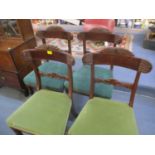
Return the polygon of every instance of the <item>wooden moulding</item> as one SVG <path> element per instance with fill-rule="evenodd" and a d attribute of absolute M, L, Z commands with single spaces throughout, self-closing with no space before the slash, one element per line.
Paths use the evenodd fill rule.
<path fill-rule="evenodd" d="M 67 80 L 68 82 L 69 78 L 66 76 L 61 75 L 54 73 L 49 73 L 39 72 L 40 76 L 44 76 L 52 78 L 63 79 Z"/>
<path fill-rule="evenodd" d="M 95 78 L 95 82 L 100 83 L 104 83 L 111 84 L 115 86 L 120 86 L 130 89 L 132 89 L 132 84 L 124 82 L 121 82 L 115 79 L 110 79 L 102 80 L 104 79 Z"/>

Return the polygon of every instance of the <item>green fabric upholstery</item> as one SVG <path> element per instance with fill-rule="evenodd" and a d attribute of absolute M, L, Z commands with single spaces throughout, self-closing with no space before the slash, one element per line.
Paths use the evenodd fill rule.
<path fill-rule="evenodd" d="M 50 62 L 43 63 L 43 64 L 39 66 L 39 70 L 46 73 L 56 73 L 62 75 L 67 75 L 67 68 L 66 64 L 61 63 L 52 61 L 48 61 Z M 46 77 L 41 77 L 41 82 L 42 88 L 43 88 L 59 91 L 63 91 L 64 89 L 64 81 L 63 79 L 59 79 Z M 35 87 L 36 85 L 36 80 L 34 71 L 31 72 L 27 75 L 24 77 L 24 83 L 28 86 L 30 86 Z"/>
<path fill-rule="evenodd" d="M 95 97 L 87 102 L 87 103 L 82 110 L 70 129 L 68 133 L 68 134 L 77 135 L 129 135 L 138 134 L 138 130 L 137 128 L 135 119 L 133 109 L 126 104 L 106 99 Z"/>
<path fill-rule="evenodd" d="M 46 134 L 57 135 L 64 134 L 71 107 L 71 100 L 67 95 L 63 93 L 50 91 L 48 90 L 43 90 L 43 89 L 37 92 L 31 97 L 19 108 L 7 119 L 7 122 L 8 126 L 26 132 L 34 134 Z"/>
<path fill-rule="evenodd" d="M 90 66 L 88 65 L 83 65 L 82 68 L 81 68 L 73 73 L 73 89 L 75 92 L 82 93 L 88 95 L 89 95 L 90 89 Z M 112 94 L 113 86 L 108 84 L 100 83 L 96 83 L 95 85 L 95 89 L 94 94 L 95 96 L 100 97 L 111 98 L 112 96 Z M 112 72 L 110 70 L 102 68 L 103 67 L 95 66 L 95 76 L 99 78 L 105 79 L 112 78 Z M 64 84 L 66 89 L 68 89 L 68 81 L 64 81 L 66 82 Z"/>

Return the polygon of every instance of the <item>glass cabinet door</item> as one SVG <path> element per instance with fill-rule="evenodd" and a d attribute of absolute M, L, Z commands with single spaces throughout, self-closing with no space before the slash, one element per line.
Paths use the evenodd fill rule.
<path fill-rule="evenodd" d="M 15 19 L 0 19 L 0 36 L 7 37 L 19 37 L 20 35 L 19 28 L 18 27 L 17 20 Z"/>

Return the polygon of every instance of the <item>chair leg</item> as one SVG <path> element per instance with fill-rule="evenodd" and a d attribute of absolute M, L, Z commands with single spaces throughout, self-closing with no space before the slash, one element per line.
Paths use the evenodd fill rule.
<path fill-rule="evenodd" d="M 17 130 L 18 129 L 11 128 L 15 133 L 17 135 L 23 135 L 21 131 Z"/>
<path fill-rule="evenodd" d="M 29 92 L 27 88 L 25 90 L 24 88 L 24 93 L 25 97 L 28 97 L 29 96 Z"/>
<path fill-rule="evenodd" d="M 73 104 L 73 101 L 72 103 L 71 112 L 74 117 L 76 118 L 78 115 L 78 113 L 77 113 Z"/>
<path fill-rule="evenodd" d="M 28 87 L 30 94 L 33 95 L 34 91 L 32 87 Z"/>
<path fill-rule="evenodd" d="M 68 89 L 65 89 L 65 93 L 68 94 Z"/>
<path fill-rule="evenodd" d="M 74 118 L 76 118 L 78 114 L 75 109 L 75 106 L 73 104 L 73 98 L 72 101 L 71 114 L 72 114 Z M 65 91 L 68 95 L 68 89 L 65 89 Z"/>

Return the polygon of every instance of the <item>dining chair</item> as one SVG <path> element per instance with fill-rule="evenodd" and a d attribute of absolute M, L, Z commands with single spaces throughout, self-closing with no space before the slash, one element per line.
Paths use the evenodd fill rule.
<path fill-rule="evenodd" d="M 133 135 L 139 133 L 136 122 L 133 109 L 134 100 L 136 91 L 140 77 L 141 73 L 147 73 L 151 71 L 152 65 L 147 61 L 143 59 L 120 54 L 118 54 L 118 51 L 116 52 L 115 48 L 107 48 L 98 53 L 89 53 L 83 56 L 83 63 L 91 65 L 91 77 L 90 81 L 91 85 L 89 95 L 90 99 L 87 102 L 69 130 L 67 134 L 76 135 Z M 122 102 L 96 97 L 94 91 L 96 83 L 106 83 L 127 88 L 131 90 L 130 100 L 128 104 Z M 106 65 L 105 64 L 112 65 L 110 64 L 128 69 L 129 69 L 129 77 L 130 75 L 130 71 L 135 71 L 136 74 L 133 83 L 124 82 L 117 80 L 113 78 L 109 79 L 102 79 L 95 76 L 95 65 Z"/>
<path fill-rule="evenodd" d="M 83 43 L 83 54 L 85 54 L 93 51 L 88 51 L 87 48 L 87 41 L 99 41 L 111 43 L 114 47 L 121 43 L 122 39 L 123 38 L 119 36 L 111 33 L 111 32 L 105 29 L 101 28 L 95 28 L 90 31 L 86 32 L 80 32 L 78 35 L 78 39 L 82 41 Z M 73 77 L 73 90 L 76 94 L 77 93 L 84 95 L 89 96 L 90 84 L 90 65 L 83 65 L 83 66 L 75 71 L 74 70 Z M 95 95 L 95 96 L 107 98 L 111 98 L 112 96 L 112 94 L 113 86 L 109 84 L 100 83 L 98 84 L 97 84 L 94 91 Z M 113 66 L 111 63 L 110 68 L 110 69 L 104 67 L 96 66 L 95 69 L 95 76 L 100 78 L 107 79 L 112 78 L 113 74 L 112 72 L 113 68 Z M 124 50 L 123 49 L 122 54 L 132 56 L 134 55 L 129 51 L 127 50 Z M 67 81 L 63 84 L 65 85 L 65 89 L 68 89 L 68 83 Z"/>
<path fill-rule="evenodd" d="M 42 40 L 42 45 L 41 45 L 35 48 L 45 48 L 45 50 L 47 45 L 48 47 L 47 40 L 48 39 L 54 38 L 57 39 L 65 39 L 67 42 L 68 50 L 65 51 L 71 54 L 71 40 L 73 39 L 73 35 L 69 32 L 65 31 L 62 27 L 58 26 L 51 26 L 44 30 L 40 30 L 36 32 L 36 36 L 40 39 Z M 46 62 L 45 62 L 39 66 L 39 70 L 48 72 L 48 71 L 52 70 L 53 72 L 60 73 L 64 75 L 68 74 L 67 73 L 67 66 L 64 64 L 53 61 L 48 61 Z M 60 79 L 58 80 L 54 78 L 45 77 L 41 77 L 42 85 L 42 87 L 60 92 L 62 92 L 64 89 L 64 79 Z M 35 88 L 36 82 L 35 75 L 34 71 L 32 71 L 23 78 L 24 82 L 28 88 L 31 93 L 32 95 L 33 93 L 33 88 Z"/>
<path fill-rule="evenodd" d="M 60 135 L 65 133 L 65 131 L 67 123 L 71 108 L 72 108 L 72 66 L 74 63 L 74 59 L 70 54 L 59 49 L 51 46 L 49 46 L 46 50 L 44 49 L 29 49 L 24 51 L 26 57 L 32 65 L 33 67 L 36 78 L 36 87 L 38 91 L 37 91 L 23 104 L 12 114 L 11 114 L 7 120 L 7 122 L 8 126 L 14 130 L 16 134 L 22 134 L 24 133 L 40 135 Z M 41 89 L 42 85 L 41 76 L 46 76 L 50 78 L 53 78 L 64 79 L 69 81 L 69 89 L 68 94 L 45 89 Z M 66 64 L 67 68 L 67 75 L 65 75 L 58 73 L 48 72 L 40 71 L 37 67 L 36 62 L 39 60 L 43 60 L 41 59 L 48 60 L 52 60 L 60 62 Z"/>
<path fill-rule="evenodd" d="M 84 30 L 87 31 L 91 30 L 93 28 L 99 27 L 100 29 L 100 27 L 108 30 L 112 32 L 114 30 L 115 26 L 115 20 L 113 19 L 85 19 L 83 23 Z"/>

